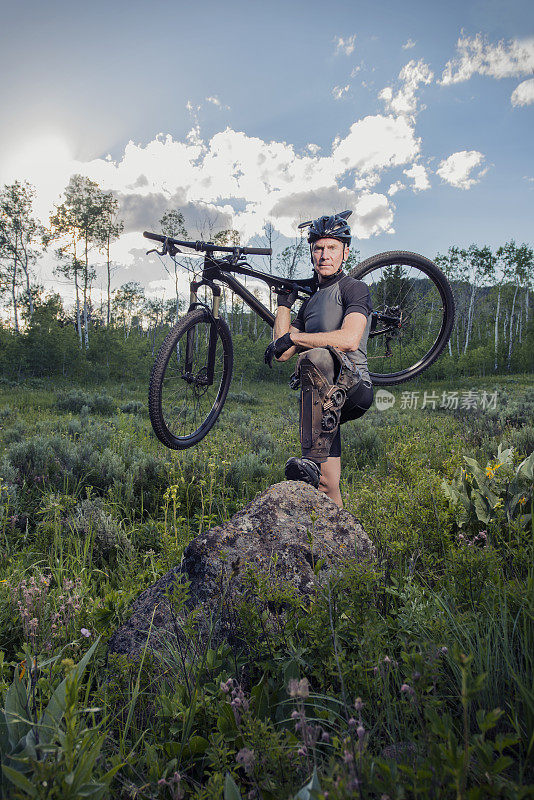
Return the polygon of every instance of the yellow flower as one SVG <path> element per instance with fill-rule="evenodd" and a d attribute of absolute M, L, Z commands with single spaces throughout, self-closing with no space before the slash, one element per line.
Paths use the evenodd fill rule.
<path fill-rule="evenodd" d="M 495 471 L 488 465 L 486 468 L 486 472 L 487 476 L 491 479 L 494 477 Z"/>
<path fill-rule="evenodd" d="M 518 501 L 520 505 L 524 505 L 526 502 L 526 498 L 524 495 L 523 497 L 518 500 L 520 501 Z"/>

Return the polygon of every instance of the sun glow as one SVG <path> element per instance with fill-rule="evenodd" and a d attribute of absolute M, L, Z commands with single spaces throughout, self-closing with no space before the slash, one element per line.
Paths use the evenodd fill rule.
<path fill-rule="evenodd" d="M 57 202 L 71 175 L 76 169 L 76 163 L 67 140 L 61 134 L 51 133 L 44 133 L 40 135 L 35 133 L 24 141 L 18 143 L 4 153 L 0 166 L 0 183 L 28 180 L 36 189 L 35 212 L 41 219 L 46 219 L 52 209 L 53 203 Z"/>

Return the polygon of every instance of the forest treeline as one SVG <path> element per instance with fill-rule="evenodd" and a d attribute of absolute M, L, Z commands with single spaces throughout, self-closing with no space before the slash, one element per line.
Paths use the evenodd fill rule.
<path fill-rule="evenodd" d="M 6 381 L 51 375 L 80 379 L 121 379 L 146 376 L 157 348 L 176 319 L 187 310 L 188 300 L 180 289 L 180 270 L 198 268 L 198 260 L 185 257 L 170 266 L 174 292 L 172 299 L 147 295 L 141 283 L 130 281 L 112 290 L 113 246 L 124 229 L 117 198 L 86 177 L 74 174 L 46 224 L 36 218 L 33 208 L 34 190 L 29 183 L 16 181 L 0 189 L 0 301 L 3 307 L 3 320 L 0 324 L 0 374 Z M 486 375 L 504 372 L 527 372 L 533 369 L 534 327 L 530 296 L 534 281 L 534 250 L 527 244 L 518 245 L 512 240 L 493 250 L 489 246 L 473 244 L 465 249 L 452 245 L 445 254 L 437 254 L 434 260 L 446 274 L 453 288 L 457 311 L 454 329 L 446 352 L 432 369 L 435 378 L 451 375 Z M 279 378 L 279 373 L 267 371 L 261 357 L 271 330 L 236 297 L 226 289 L 223 295 L 223 310 L 234 336 L 237 372 L 254 379 Z M 276 232 L 269 223 L 256 244 L 274 249 L 264 269 L 290 278 L 309 272 L 309 258 L 306 240 L 300 237 L 277 252 Z M 187 231 L 183 215 L 177 209 L 166 212 L 158 223 L 160 232 L 181 239 L 202 238 L 225 245 L 239 245 L 239 233 L 233 229 L 215 230 L 208 220 L 194 235 Z M 35 267 L 45 251 L 53 250 L 57 279 L 71 285 L 75 306 L 67 309 L 59 293 L 45 292 L 35 279 Z M 98 272 L 104 273 L 106 293 L 98 304 L 94 298 L 94 287 Z M 349 268 L 358 265 L 359 251 L 352 249 Z"/>

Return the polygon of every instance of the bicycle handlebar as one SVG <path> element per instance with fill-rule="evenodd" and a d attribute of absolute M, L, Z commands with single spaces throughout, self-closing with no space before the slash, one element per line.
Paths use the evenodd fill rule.
<path fill-rule="evenodd" d="M 248 255 L 271 255 L 273 251 L 269 248 L 254 248 L 237 246 L 231 247 L 215 245 L 215 243 L 198 241 L 194 242 L 182 241 L 160 234 L 153 233 L 145 231 L 143 235 L 145 238 L 163 243 L 170 243 L 176 247 L 187 247 L 197 251 L 208 252 L 218 251 L 232 253 L 236 253 L 236 250 L 239 254 Z"/>

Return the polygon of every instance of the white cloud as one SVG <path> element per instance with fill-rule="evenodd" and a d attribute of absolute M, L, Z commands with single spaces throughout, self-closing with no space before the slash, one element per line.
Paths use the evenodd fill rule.
<path fill-rule="evenodd" d="M 412 49 L 416 44 L 417 43 L 410 38 L 406 41 L 406 43 L 402 45 L 402 49 L 409 50 L 407 49 Z"/>
<path fill-rule="evenodd" d="M 441 162 L 436 172 L 443 180 L 455 188 L 468 189 L 478 182 L 487 171 L 487 168 L 483 168 L 475 174 L 472 172 L 482 165 L 484 159 L 484 155 L 477 151 L 460 151 L 453 154 Z"/>
<path fill-rule="evenodd" d="M 419 164 L 414 164 L 412 167 L 403 171 L 405 175 L 413 180 L 413 191 L 423 191 L 430 188 L 430 182 L 425 167 Z"/>
<path fill-rule="evenodd" d="M 347 38 L 346 40 L 341 37 L 335 37 L 334 41 L 336 44 L 336 55 L 339 54 L 351 55 L 355 48 L 356 35 L 354 34 Z"/>
<path fill-rule="evenodd" d="M 230 106 L 221 104 L 221 101 L 218 96 L 214 95 L 210 96 L 205 97 L 206 102 L 210 103 L 221 109 L 230 110 Z M 197 110 L 201 109 L 198 105 Z"/>
<path fill-rule="evenodd" d="M 502 40 L 495 44 L 491 43 L 480 33 L 473 37 L 459 37 L 457 44 L 458 55 L 446 64 L 440 81 L 444 86 L 469 80 L 474 74 L 486 75 L 498 79 L 510 77 L 516 77 L 534 72 L 534 37 L 522 39 L 512 39 L 507 42 Z"/>
<path fill-rule="evenodd" d="M 415 137 L 413 128 L 409 121 L 402 117 L 395 118 L 391 116 L 376 115 L 366 117 L 352 125 L 348 134 L 344 139 L 336 139 L 333 144 L 332 159 L 335 173 L 339 175 L 346 171 L 355 170 L 357 175 L 368 175 L 392 167 L 411 163 L 419 153 L 421 140 Z"/>
<path fill-rule="evenodd" d="M 397 192 L 402 190 L 406 188 L 406 186 L 400 181 L 396 181 L 390 185 L 386 193 L 390 196 L 394 196 Z"/>
<path fill-rule="evenodd" d="M 394 93 L 393 88 L 388 86 L 381 90 L 378 96 L 385 104 L 387 110 L 396 115 L 409 116 L 415 115 L 418 109 L 418 105 L 417 92 L 420 84 L 428 85 L 432 82 L 434 75 L 426 63 L 422 60 L 417 61 L 411 60 L 400 71 L 398 78 L 402 85 L 398 91 Z"/>
<path fill-rule="evenodd" d="M 363 193 L 356 202 L 354 209 L 354 214 L 351 218 L 351 228 L 355 236 L 361 239 L 365 239 L 383 232 L 390 233 L 394 233 L 394 229 L 392 225 L 394 217 L 393 210 L 389 204 L 385 195 L 376 193 Z"/>
<path fill-rule="evenodd" d="M 335 86 L 332 90 L 332 94 L 334 98 L 338 100 L 342 98 L 343 96 L 347 94 L 350 88 L 350 84 L 347 84 L 347 85 L 343 87 Z"/>
<path fill-rule="evenodd" d="M 298 152 L 290 142 L 267 141 L 227 127 L 208 139 L 203 139 L 197 123 L 181 141 L 162 133 L 146 144 L 129 142 L 116 160 L 108 156 L 85 162 L 77 160 L 61 142 L 31 142 L 17 154 L 10 156 L 0 177 L 2 182 L 26 178 L 36 186 L 39 216 L 46 222 L 54 202 L 58 203 L 71 175 L 78 172 L 97 181 L 104 190 L 114 192 L 120 202 L 126 232 L 114 246 L 113 258 L 137 278 L 149 273 L 140 231 L 156 228 L 163 213 L 172 208 L 182 211 L 191 238 L 209 238 L 218 228 L 235 227 L 240 231 L 244 242 L 262 233 L 264 224 L 270 220 L 283 235 L 294 236 L 298 222 L 329 210 L 352 209 L 355 234 L 362 238 L 393 230 L 394 209 L 385 194 L 373 190 L 391 167 L 409 168 L 419 156 L 421 141 L 415 134 L 413 121 L 407 117 L 376 114 L 356 121 L 344 135 L 336 137 L 330 148 L 310 143 Z"/>
<path fill-rule="evenodd" d="M 518 85 L 511 95 L 511 103 L 515 106 L 525 106 L 534 103 L 534 78 L 523 81 L 523 82 Z"/>

